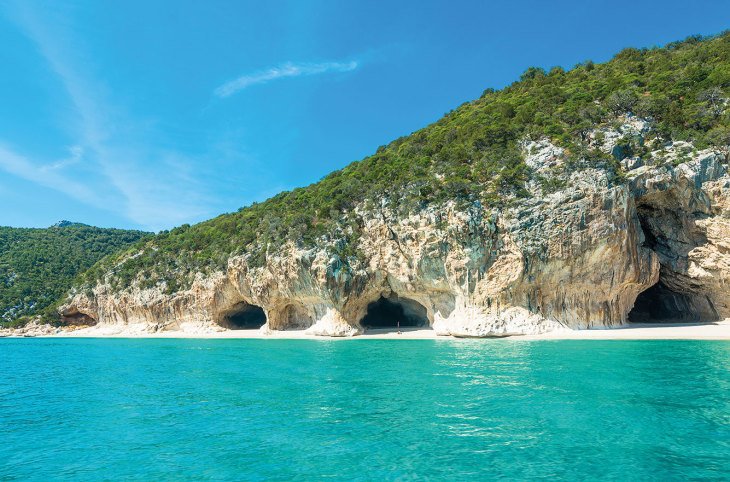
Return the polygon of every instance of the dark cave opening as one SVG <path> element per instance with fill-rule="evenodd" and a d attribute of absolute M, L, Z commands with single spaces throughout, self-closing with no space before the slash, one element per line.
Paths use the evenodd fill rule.
<path fill-rule="evenodd" d="M 62 318 L 63 324 L 70 326 L 93 326 L 97 324 L 97 320 L 93 317 L 85 313 L 74 311 L 69 313 L 64 314 Z"/>
<path fill-rule="evenodd" d="M 396 296 L 386 297 L 381 296 L 378 300 L 369 304 L 367 308 L 367 312 L 365 316 L 361 321 L 361 325 L 365 328 L 398 328 L 428 327 L 429 325 L 426 308 L 418 302 L 408 299 Z"/>
<path fill-rule="evenodd" d="M 648 289 L 639 294 L 632 309 L 628 315 L 628 321 L 632 323 L 669 323 L 698 321 L 693 309 L 691 297 L 681 293 L 675 293 L 660 281 Z"/>
<path fill-rule="evenodd" d="M 682 323 L 713 322 L 721 319 L 714 305 L 709 297 L 700 293 L 686 292 L 673 289 L 664 282 L 660 273 L 659 282 L 639 294 L 627 318 L 630 323 Z"/>
<path fill-rule="evenodd" d="M 720 318 L 710 299 L 697 289 L 687 275 L 688 253 L 695 247 L 706 243 L 706 235 L 696 228 L 691 216 L 669 207 L 679 205 L 679 201 L 666 194 L 666 199 L 657 199 L 637 205 L 637 212 L 644 239 L 642 247 L 651 250 L 657 255 L 660 266 L 659 281 L 639 294 L 627 318 L 630 323 L 678 323 L 715 321 Z"/>
<path fill-rule="evenodd" d="M 236 330 L 257 329 L 262 327 L 266 322 L 266 316 L 262 307 L 243 302 L 236 305 L 229 311 L 224 316 L 222 325 L 230 329 Z"/>

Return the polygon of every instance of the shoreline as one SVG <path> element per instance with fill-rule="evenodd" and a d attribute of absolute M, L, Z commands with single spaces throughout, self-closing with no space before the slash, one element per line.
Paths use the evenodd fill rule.
<path fill-rule="evenodd" d="M 370 339 L 409 340 L 455 340 L 478 339 L 532 340 L 730 340 L 730 318 L 723 321 L 706 323 L 673 323 L 659 324 L 639 323 L 609 328 L 596 328 L 580 330 L 559 330 L 542 334 L 497 336 L 485 338 L 477 337 L 459 337 L 448 335 L 438 335 L 429 328 L 403 329 L 401 333 L 391 329 L 372 329 L 363 334 L 350 337 L 330 337 L 307 334 L 304 330 L 288 331 L 275 331 L 264 333 L 257 329 L 249 330 L 233 330 L 213 332 L 169 331 L 150 333 L 128 327 L 123 329 L 98 328 L 94 327 L 51 334 L 0 334 L 1 338 L 141 338 L 174 339 L 296 339 L 323 340 L 366 340 Z"/>

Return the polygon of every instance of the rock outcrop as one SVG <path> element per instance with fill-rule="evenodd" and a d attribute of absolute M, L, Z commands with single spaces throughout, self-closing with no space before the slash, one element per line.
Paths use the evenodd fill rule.
<path fill-rule="evenodd" d="M 86 324 L 144 327 L 150 331 L 173 330 L 197 331 L 230 329 L 230 319 L 246 307 L 262 307 L 266 317 L 262 330 L 307 329 L 312 335 L 351 336 L 360 333 L 369 306 L 382 297 L 401 303 L 405 314 L 417 307 L 437 334 L 472 337 L 541 333 L 559 328 L 579 329 L 620 325 L 632 321 L 716 320 L 730 316 L 730 298 L 726 283 L 730 272 L 730 180 L 724 155 L 710 150 L 697 152 L 685 143 L 665 144 L 644 159 L 623 157 L 620 178 L 608 168 L 580 167 L 565 169 L 565 152 L 546 140 L 523 143 L 527 166 L 540 175 L 562 176 L 562 186 L 548 193 L 533 180 L 526 187 L 532 195 L 495 214 L 477 203 L 462 208 L 451 202 L 399 219 L 386 203 L 371 210 L 359 209 L 364 224 L 358 247 L 365 259 L 353 267 L 324 249 L 301 249 L 289 243 L 277 255 L 269 255 L 264 267 L 251 268 L 245 257 L 231 257 L 226 270 L 207 276 L 199 275 L 189 290 L 168 296 L 160 289 L 131 288 L 120 293 L 98 284 L 91 294 L 76 294 L 61 311 L 68 321 L 83 319 Z M 603 151 L 617 156 L 617 141 L 627 135 L 642 136 L 647 132 L 647 121 L 629 117 L 617 132 L 592 133 Z"/>

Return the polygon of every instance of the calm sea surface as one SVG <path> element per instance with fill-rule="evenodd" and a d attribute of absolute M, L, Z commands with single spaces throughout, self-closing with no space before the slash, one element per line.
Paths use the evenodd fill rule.
<path fill-rule="evenodd" d="M 494 340 L 447 341 L 393 340 L 247 340 L 1 339 L 0 348 L 0 479 L 147 480 L 238 480 L 343 479 L 369 480 L 535 478 L 641 480 L 730 479 L 730 342 L 688 341 L 540 341 Z"/>

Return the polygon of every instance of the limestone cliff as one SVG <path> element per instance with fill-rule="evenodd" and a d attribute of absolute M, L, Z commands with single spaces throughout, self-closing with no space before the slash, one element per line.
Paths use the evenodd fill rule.
<path fill-rule="evenodd" d="M 316 335 L 347 336 L 361 333 L 368 308 L 382 298 L 401 307 L 403 318 L 421 319 L 440 334 L 475 337 L 538 333 L 562 327 L 575 329 L 619 325 L 632 320 L 716 320 L 730 316 L 730 296 L 725 281 L 730 275 L 730 180 L 724 153 L 712 150 L 697 151 L 685 143 L 665 143 L 642 160 L 627 158 L 619 180 L 607 169 L 577 166 L 565 173 L 563 187 L 547 194 L 531 181 L 525 186 L 533 195 L 495 214 L 476 203 L 461 209 L 452 202 L 426 208 L 403 219 L 396 216 L 385 202 L 374 208 L 357 207 L 364 224 L 357 248 L 364 256 L 362 262 L 350 266 L 326 249 L 300 249 L 290 242 L 260 267 L 251 267 L 246 256 L 231 257 L 225 270 L 197 277 L 190 289 L 169 296 L 159 288 L 132 287 L 120 293 L 101 283 L 90 293 L 77 293 L 63 308 L 64 318 L 150 330 L 215 330 L 235 327 L 235 318 L 260 306 L 265 316 L 263 330 L 305 328 Z M 566 162 L 563 150 L 546 139 L 522 144 L 527 163 L 535 172 L 548 171 Z M 622 129 L 644 129 L 642 120 L 625 117 Z M 604 134 L 601 149 L 612 151 L 616 145 Z M 680 152 L 684 162 L 676 162 Z"/>
<path fill-rule="evenodd" d="M 377 149 L 375 153 L 313 183 L 204 222 L 163 232 L 125 252 L 107 257 L 84 273 L 69 293 L 59 315 L 71 326 L 95 324 L 115 330 L 170 330 L 201 331 L 254 328 L 269 330 L 305 329 L 317 335 L 348 336 L 385 325 L 428 326 L 441 335 L 493 336 L 620 325 L 632 321 L 710 321 L 730 316 L 726 279 L 729 273 L 730 176 L 727 166 L 730 138 L 730 32 L 709 38 L 693 37 L 657 49 L 626 49 L 604 64 L 585 62 L 570 70 L 528 68 L 516 82 L 498 91 L 489 88 L 477 99 L 465 103 L 432 124 Z"/>

